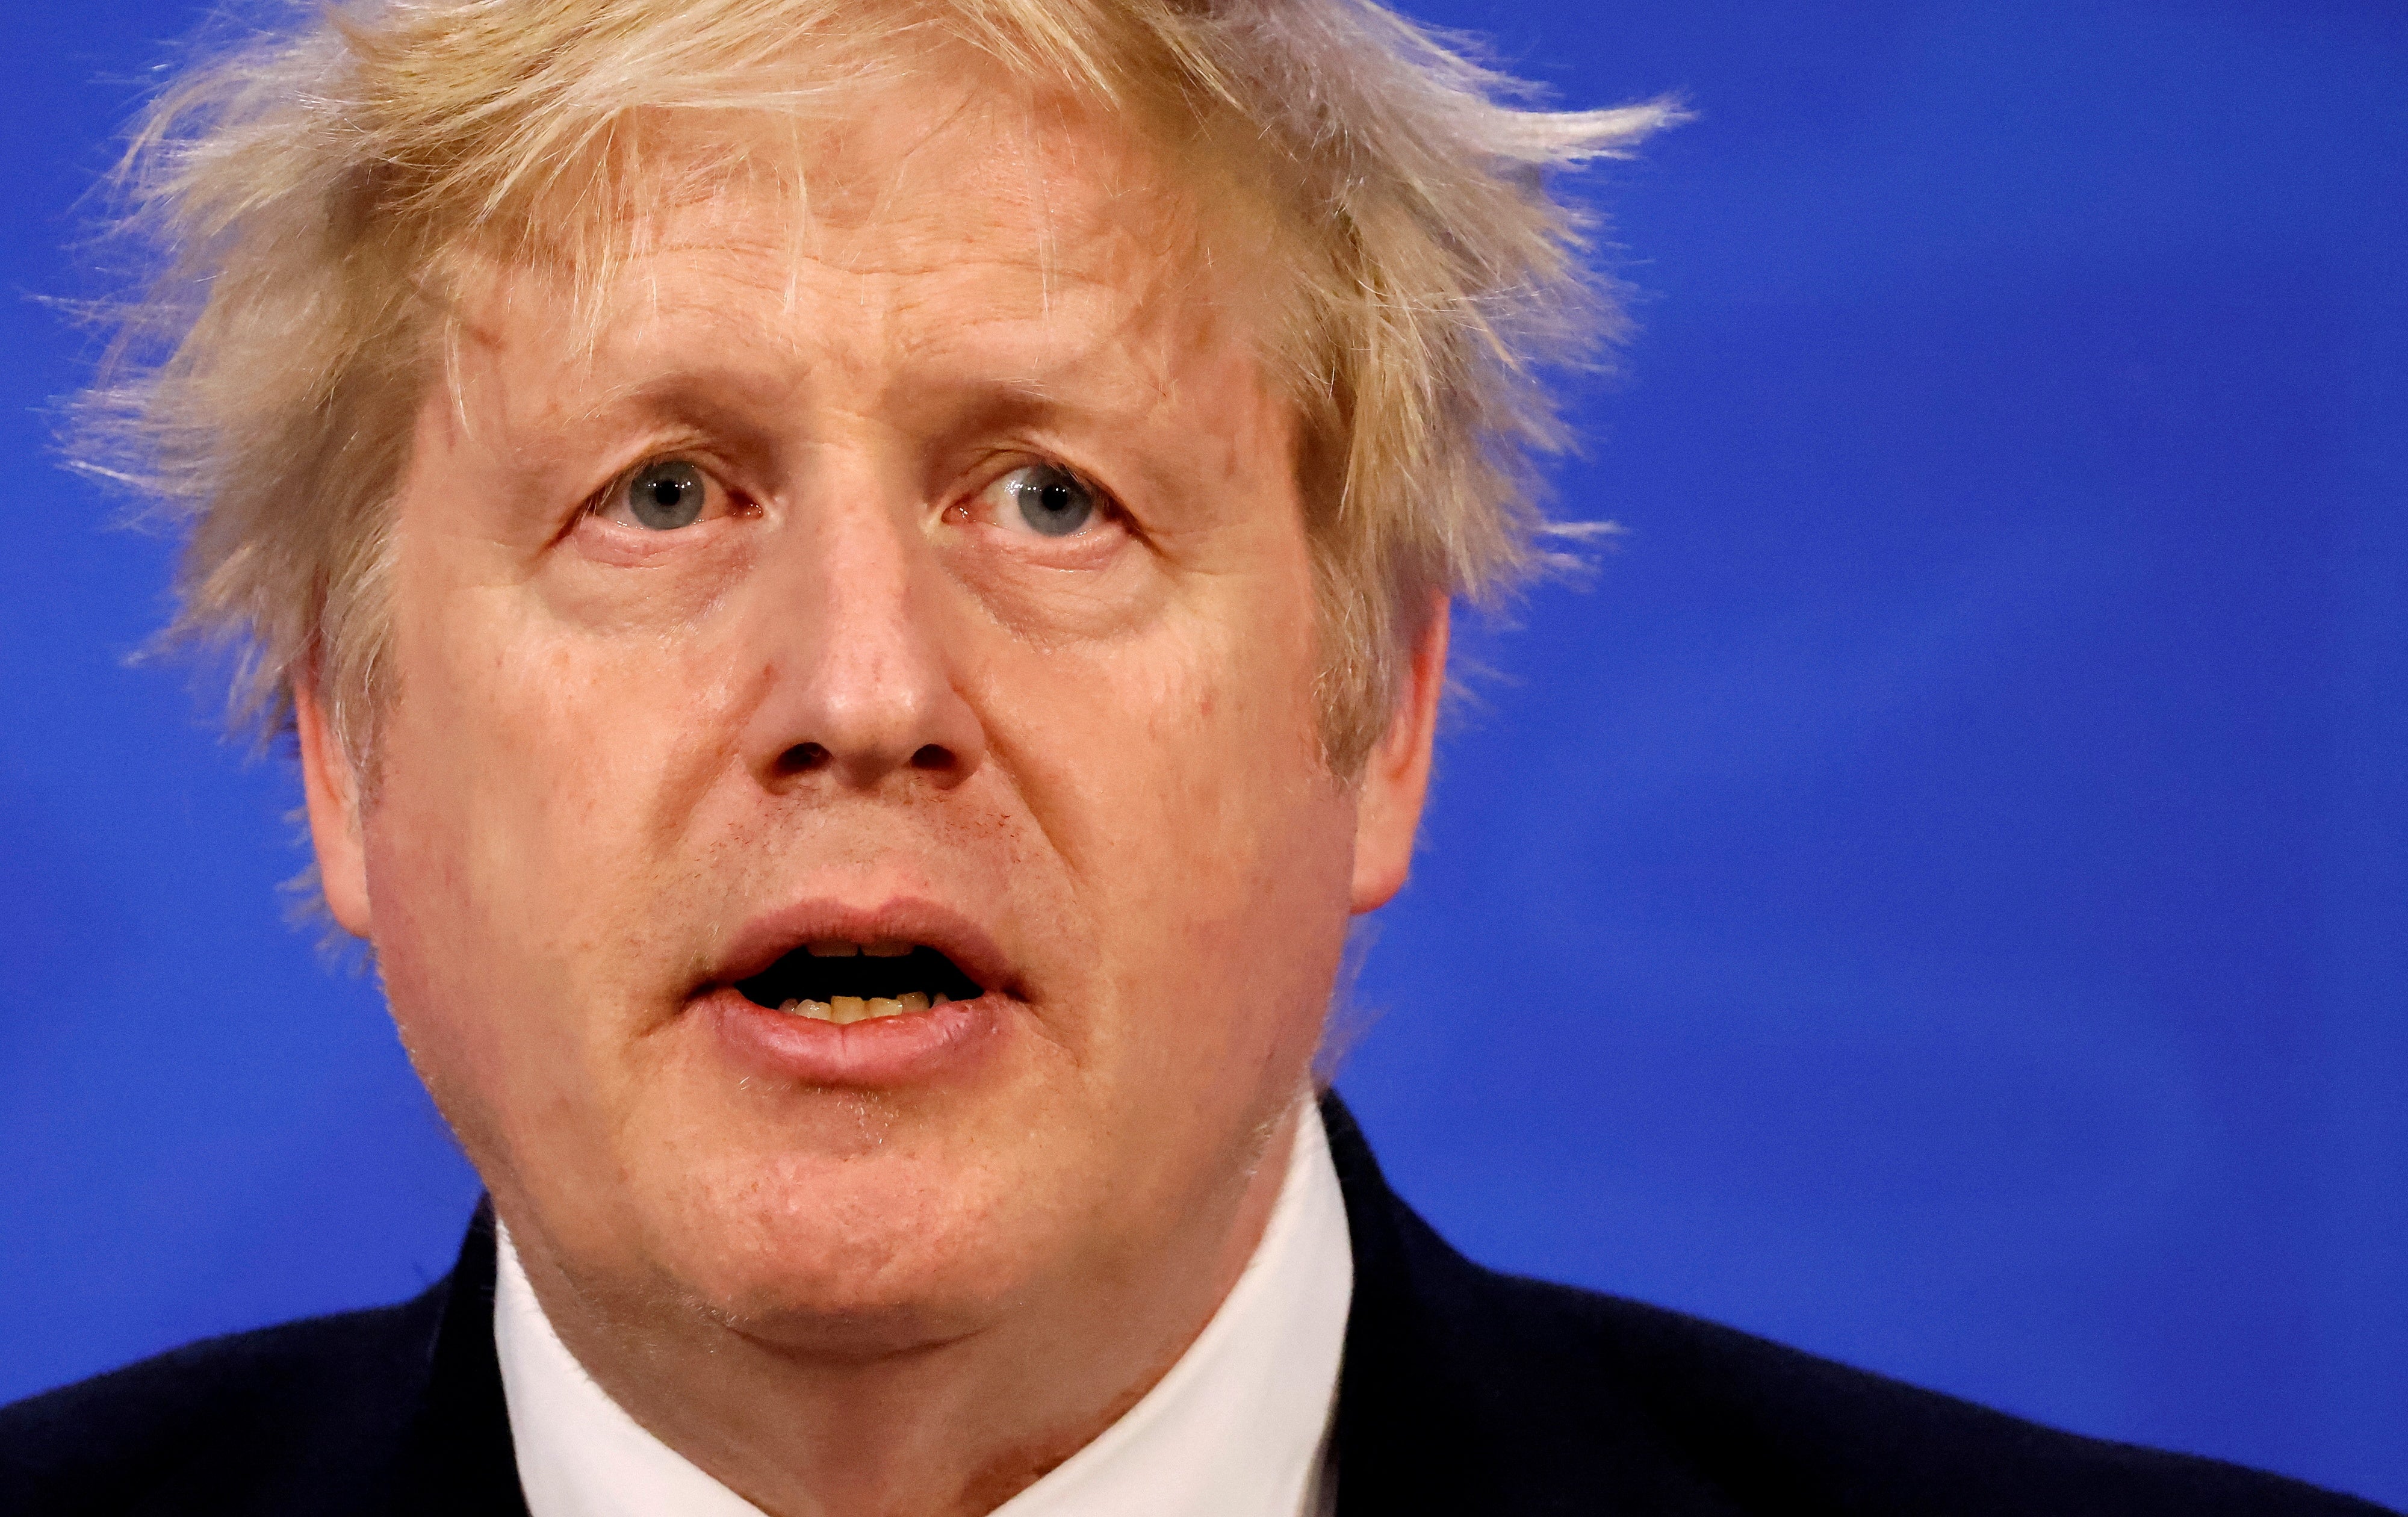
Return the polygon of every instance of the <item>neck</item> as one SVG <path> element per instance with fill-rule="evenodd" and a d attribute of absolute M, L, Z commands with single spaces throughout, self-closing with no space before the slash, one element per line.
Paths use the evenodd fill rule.
<path fill-rule="evenodd" d="M 763 1510 L 782 1517 L 841 1513 L 986 1514 L 1094 1439 L 1146 1395 L 1196 1339 L 1234 1286 L 1260 1242 L 1291 1165 L 1301 1106 L 1283 1116 L 1255 1163 L 1211 1205 L 1179 1222 L 1164 1247 L 1144 1251 L 1144 1268 L 1070 1271 L 1018 1295 L 1013 1306 L 970 1330 L 932 1338 L 808 1350 L 768 1341 L 688 1302 L 652 1311 L 598 1303 L 576 1286 L 538 1230 L 511 1228 L 511 1238 L 546 1319 L 580 1364 L 620 1407 L 662 1442 Z"/>

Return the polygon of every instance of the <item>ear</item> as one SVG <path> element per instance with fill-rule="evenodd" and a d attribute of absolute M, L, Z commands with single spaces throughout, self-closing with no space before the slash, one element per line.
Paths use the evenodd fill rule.
<path fill-rule="evenodd" d="M 1450 598 L 1437 594 L 1413 648 L 1409 679 L 1383 738 L 1370 756 L 1358 789 L 1352 909 L 1357 914 L 1375 909 L 1391 899 L 1406 881 L 1429 777 L 1438 706 L 1444 683 L 1450 619 Z"/>
<path fill-rule="evenodd" d="M 341 927 L 360 938 L 370 936 L 370 919 L 361 828 L 358 778 L 343 747 L 334 737 L 317 693 L 314 668 L 294 681 L 293 696 L 307 809 L 322 894 L 331 915 Z"/>

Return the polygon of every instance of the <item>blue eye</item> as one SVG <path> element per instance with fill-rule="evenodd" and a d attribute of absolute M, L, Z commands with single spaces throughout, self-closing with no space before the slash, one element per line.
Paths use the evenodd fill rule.
<path fill-rule="evenodd" d="M 1064 469 L 1039 464 L 1016 470 L 1005 478 L 1006 488 L 1020 517 L 1030 529 L 1042 536 L 1062 537 L 1075 534 L 1088 524 L 1098 509 L 1095 494 L 1085 483 Z"/>
<path fill-rule="evenodd" d="M 691 524 L 701 515 L 707 497 L 707 478 L 692 464 L 671 460 L 650 465 L 630 477 L 624 494 L 631 519 L 647 529 L 669 532 Z"/>

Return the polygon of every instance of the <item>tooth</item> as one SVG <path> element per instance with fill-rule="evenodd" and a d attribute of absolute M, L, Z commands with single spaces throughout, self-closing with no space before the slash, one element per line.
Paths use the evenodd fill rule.
<path fill-rule="evenodd" d="M 791 1015 L 798 1013 L 799 1002 L 795 998 L 786 998 L 778 1009 L 781 1012 Z"/>
<path fill-rule="evenodd" d="M 809 942 L 806 946 L 810 955 L 816 957 L 845 957 L 857 955 L 860 951 L 859 944 L 848 941 L 824 940 Z"/>
<path fill-rule="evenodd" d="M 842 1025 L 864 1019 L 867 1013 L 864 998 L 856 996 L 837 995 L 832 997 L 830 1003 L 831 1011 L 830 1020 Z"/>
<path fill-rule="evenodd" d="M 914 1013 L 929 1009 L 931 1003 L 928 994 L 916 992 L 905 994 L 896 999 L 901 1011 Z"/>
<path fill-rule="evenodd" d="M 898 999 L 887 997 L 873 997 L 867 999 L 866 1016 L 871 1019 L 889 1017 L 903 1011 L 903 1006 Z"/>
<path fill-rule="evenodd" d="M 819 1020 L 831 1020 L 831 1009 L 827 1002 L 806 998 L 795 1004 L 801 1014 Z"/>
<path fill-rule="evenodd" d="M 945 993 L 940 991 L 933 994 L 930 998 L 932 1006 L 941 1006 L 949 1003 L 952 998 Z"/>
<path fill-rule="evenodd" d="M 907 941 L 890 939 L 874 941 L 862 945 L 862 952 L 869 956 L 886 958 L 906 956 L 911 952 L 913 945 Z"/>

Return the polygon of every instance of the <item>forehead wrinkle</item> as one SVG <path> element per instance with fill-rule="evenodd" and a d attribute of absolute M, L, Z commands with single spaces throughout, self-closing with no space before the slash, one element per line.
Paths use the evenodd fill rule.
<path fill-rule="evenodd" d="M 923 300 L 946 298 L 953 290 L 926 285 L 929 276 L 968 279 L 992 271 L 1000 289 L 1018 278 L 1034 285 L 1032 310 L 1010 311 L 989 298 L 983 324 L 1026 321 L 1031 314 L 1049 325 L 1059 315 L 1108 313 L 1096 338 L 1117 340 L 1135 336 L 1157 314 L 1166 332 L 1193 313 L 1199 332 L 1221 327 L 1218 314 L 1226 308 L 1223 275 L 1182 205 L 1168 194 L 1102 189 L 1073 206 L 1051 199 L 1039 205 L 1024 194 L 989 195 L 987 211 L 967 235 L 959 220 L 931 227 L 932 215 L 914 212 L 884 229 L 874 268 L 856 255 L 843 260 L 855 278 L 864 281 L 860 298 L 896 315 L 907 314 Z M 1012 209 L 1025 210 L 1037 235 L 1019 249 L 1009 245 L 1017 228 Z M 962 323 L 948 320 L 913 343 L 953 336 Z M 1094 302 L 1066 304 L 1066 296 L 1082 291 L 1101 297 Z M 965 235 L 978 238 L 973 251 L 962 249 Z M 1111 214 L 1141 204 L 1139 215 Z"/>
<path fill-rule="evenodd" d="M 895 352 L 898 368 L 961 378 L 967 385 L 989 390 L 1016 408 L 1132 425 L 1140 424 L 1175 400 L 1179 388 L 1178 371 L 1189 352 L 1210 351 L 1210 330 L 1219 324 L 1207 313 L 1166 309 L 1140 300 L 1117 299 L 1097 305 L 1102 320 L 1088 322 L 1068 318 L 1059 306 L 1050 314 L 997 316 L 944 325 L 912 326 Z M 1022 341 L 1021 334 L 1034 327 L 1043 331 L 1042 342 Z M 1198 340 L 1183 341 L 1181 326 L 1196 330 Z"/>
<path fill-rule="evenodd" d="M 639 298 L 609 319 L 593 345 L 554 371 L 566 382 L 516 391 L 524 407 L 504 404 L 503 424 L 593 426 L 613 421 L 612 410 L 666 413 L 679 393 L 747 396 L 785 393 L 838 367 L 859 369 L 882 391 L 910 390 L 931 382 L 954 393 L 991 389 L 1022 409 L 1038 405 L 1056 414 L 1136 422 L 1175 400 L 1183 353 L 1212 348 L 1228 328 L 1220 303 L 1196 299 L 1197 279 L 1156 258 L 1114 259 L 1139 279 L 1082 268 L 1076 284 L 1096 297 L 1051 310 L 988 311 L 966 319 L 913 320 L 922 308 L 945 302 L 953 291 L 925 286 L 928 275 L 1031 274 L 1031 260 L 1010 254 L 967 262 L 911 261 L 893 270 L 855 277 L 876 331 L 867 344 L 813 342 L 825 332 L 756 321 L 708 292 L 736 286 L 767 293 L 780 288 L 765 247 L 752 239 L 724 237 L 661 250 L 627 272 Z M 513 299 L 475 335 L 498 347 L 541 347 L 554 329 L 536 300 Z M 681 293 L 656 265 L 685 252 L 706 259 L 715 279 L 704 293 Z M 706 351 L 721 361 L 697 365 L 684 359 L 691 351 Z"/>
<path fill-rule="evenodd" d="M 655 210 L 613 279 L 628 298 L 601 300 L 605 334 L 584 348 L 593 373 L 634 352 L 675 351 L 673 324 L 692 321 L 720 351 L 760 354 L 793 380 L 855 353 L 882 373 L 879 389 L 910 380 L 899 368 L 952 370 L 961 386 L 999 385 L 1021 404 L 1137 420 L 1175 401 L 1183 351 L 1265 335 L 1228 297 L 1233 268 L 1216 261 L 1192 199 L 1166 181 L 1167 155 L 1148 140 L 1073 107 L 1063 108 L 1065 131 L 1040 139 L 1032 105 L 1010 112 L 1007 131 L 985 136 L 983 150 L 941 161 L 934 156 L 947 134 L 981 124 L 973 94 L 953 89 L 935 112 L 911 112 L 914 130 L 898 147 L 878 149 L 887 172 L 850 179 L 872 193 L 866 205 L 837 191 L 806 207 L 759 179 L 727 180 Z M 663 260 L 692 260 L 709 270 L 699 288 L 767 293 L 791 320 L 766 323 L 680 284 Z M 609 383 L 575 413 L 583 422 L 675 380 L 663 372 Z M 974 315 L 919 319 L 924 306 L 962 302 Z M 834 335 L 827 320 L 849 308 L 867 330 Z M 1100 405 L 1132 379 L 1145 398 Z M 821 156 L 841 159 L 867 122 Z"/>

